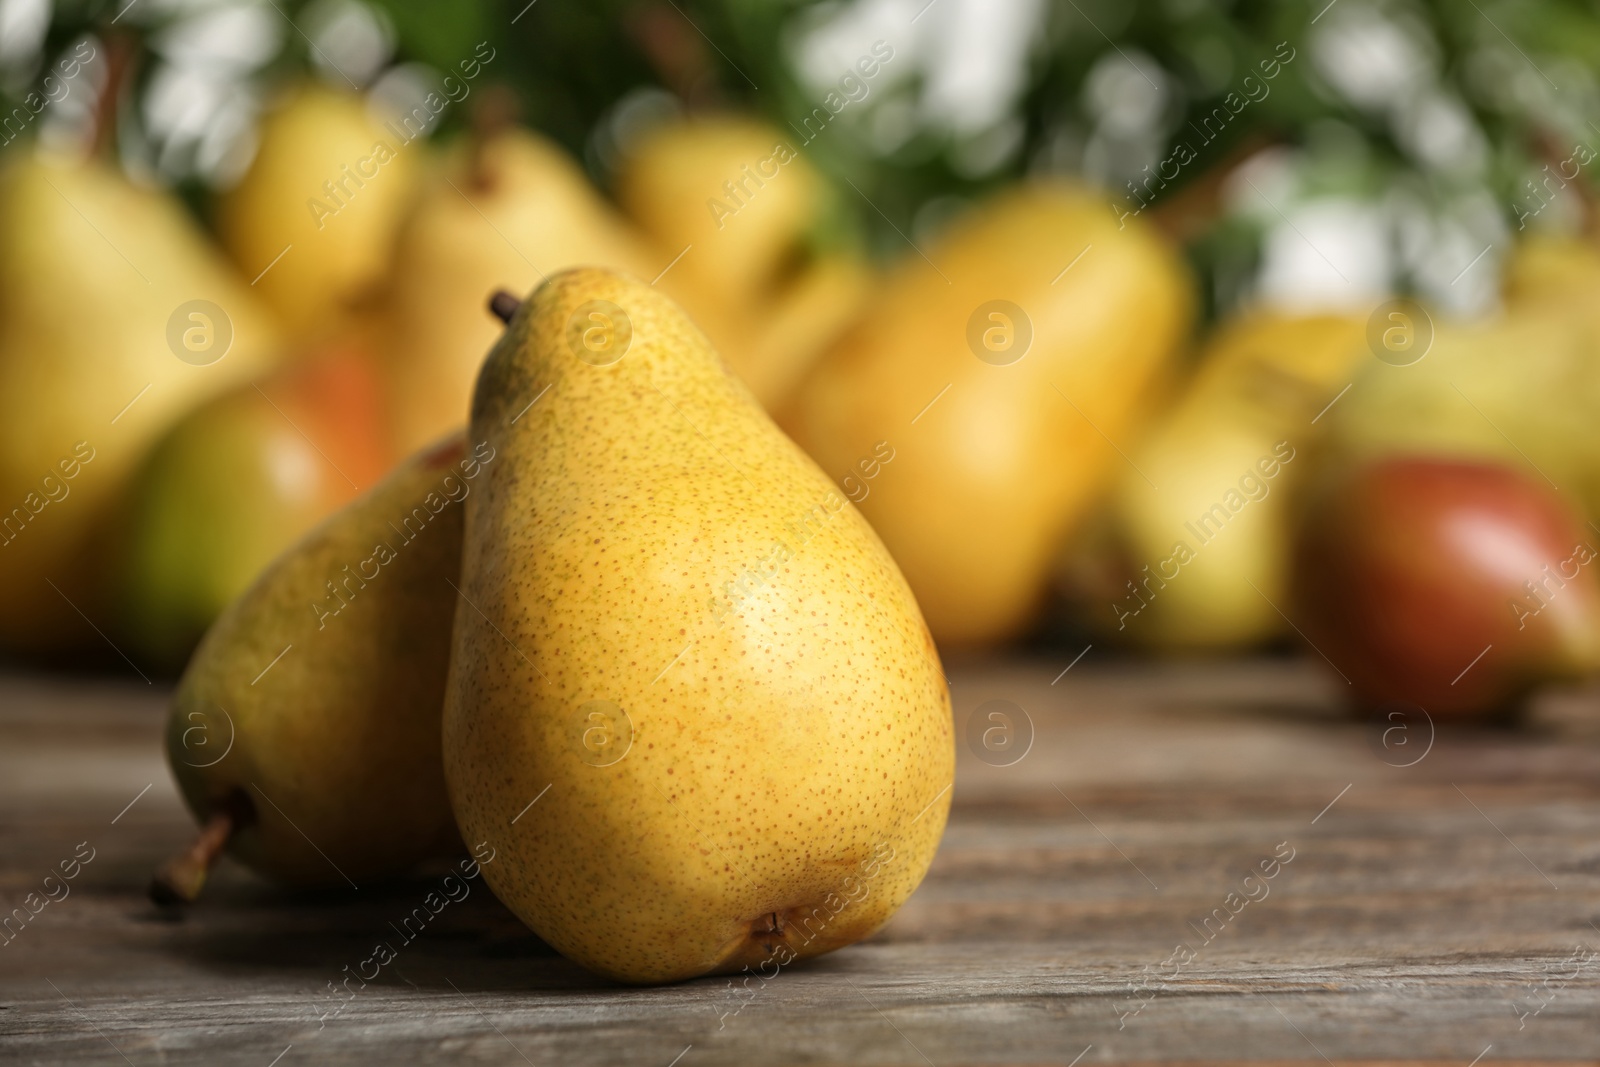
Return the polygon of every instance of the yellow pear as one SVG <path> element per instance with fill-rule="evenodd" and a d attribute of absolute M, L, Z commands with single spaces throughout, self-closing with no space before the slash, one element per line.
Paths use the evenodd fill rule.
<path fill-rule="evenodd" d="M 1518 246 L 1507 270 L 1506 297 L 1511 315 L 1549 314 L 1573 323 L 1575 343 L 1564 368 L 1548 390 L 1531 391 L 1529 378 L 1516 381 L 1512 391 L 1527 394 L 1514 419 L 1519 440 L 1538 453 L 1535 463 L 1550 470 L 1558 481 L 1569 471 L 1561 486 L 1577 498 L 1590 518 L 1600 522 L 1600 440 L 1592 431 L 1593 414 L 1600 401 L 1600 295 L 1600 243 L 1592 237 L 1531 239 Z M 1486 390 L 1507 390 L 1505 385 L 1473 382 L 1474 399 Z"/>
<path fill-rule="evenodd" d="M 1042 182 L 1018 188 L 979 208 L 921 254 L 911 254 L 872 299 L 872 306 L 808 377 L 781 421 L 824 469 L 838 478 L 873 473 L 853 496 L 902 567 L 941 645 L 982 646 L 1013 636 L 1032 621 L 1046 593 L 1056 553 L 1121 464 L 1135 426 L 1188 327 L 1192 292 L 1182 261 L 1153 231 L 1134 222 L 1122 228 L 1102 197 L 1069 185 Z"/>
<path fill-rule="evenodd" d="M 814 220 L 824 193 L 821 177 L 781 132 L 758 120 L 736 115 L 683 120 L 651 131 L 629 154 L 617 180 L 617 198 L 632 218 L 674 255 L 687 246 L 695 245 L 665 277 L 695 278 L 710 293 L 722 294 L 732 304 L 746 303 L 766 291 L 792 254 L 794 244 Z"/>
<path fill-rule="evenodd" d="M 581 269 L 554 276 L 524 304 L 483 367 L 475 395 L 471 434 L 500 454 L 468 502 L 462 581 L 444 723 L 445 780 L 462 834 L 497 851 L 485 874 L 497 895 L 541 937 L 579 964 L 624 982 L 666 982 L 714 972 L 771 969 L 854 942 L 877 929 L 916 887 L 931 861 L 947 815 L 954 754 L 949 699 L 936 651 L 910 591 L 871 528 L 822 473 L 770 421 L 679 308 L 653 288 L 602 270 Z"/>
<path fill-rule="evenodd" d="M 1568 310 L 1580 313 L 1593 313 L 1596 309 L 1595 296 L 1600 290 L 1600 244 L 1590 238 L 1549 236 L 1530 237 L 1515 247 L 1507 265 L 1504 281 L 1504 294 L 1508 303 L 1515 307 L 1545 306 L 1555 310 Z"/>
<path fill-rule="evenodd" d="M 1398 365 L 1376 361 L 1361 375 L 1349 396 L 1330 413 L 1332 445 L 1342 458 L 1352 463 L 1398 452 L 1420 452 L 1502 460 L 1575 497 L 1592 521 L 1600 521 L 1600 440 L 1592 431 L 1594 413 L 1600 406 L 1600 318 L 1593 295 L 1600 290 L 1600 246 L 1583 238 L 1538 236 L 1514 247 L 1505 275 L 1505 307 L 1499 312 L 1471 322 L 1437 318 L 1430 323 L 1431 345 L 1417 362 Z"/>
<path fill-rule="evenodd" d="M 190 810 L 207 827 L 195 851 L 166 868 L 154 888 L 159 900 L 193 900 L 213 858 L 223 848 L 263 876 L 289 886 L 357 885 L 369 878 L 397 875 L 457 843 L 443 784 L 440 729 L 463 526 L 463 505 L 497 460 L 492 445 L 468 447 L 460 434 L 406 462 L 371 492 L 344 508 L 279 557 L 215 623 L 195 654 L 176 692 L 166 734 L 168 761 Z"/>
<path fill-rule="evenodd" d="M 501 288 L 524 292 L 550 274 L 575 265 L 600 265 L 649 278 L 654 272 L 650 253 L 591 185 L 576 163 L 558 146 L 526 130 L 511 128 L 461 144 L 429 182 L 404 228 L 396 257 L 386 328 L 397 443 L 403 451 L 417 447 L 466 419 L 472 384 L 484 353 L 497 339 L 500 327 L 481 313 L 485 294 Z"/>
<path fill-rule="evenodd" d="M 1594 411 L 1600 410 L 1600 318 L 1583 306 L 1534 299 L 1509 304 L 1504 313 L 1473 322 L 1437 321 L 1431 347 L 1422 360 L 1402 367 L 1374 361 L 1357 380 L 1349 396 L 1329 413 L 1331 442 L 1343 457 L 1352 461 L 1399 452 L 1422 452 L 1502 460 L 1576 497 L 1593 520 L 1600 521 L 1600 441 L 1593 432 Z"/>
<path fill-rule="evenodd" d="M 107 621 L 99 603 L 97 536 L 109 534 L 108 510 L 153 441 L 189 407 L 267 369 L 277 349 L 276 325 L 174 198 L 137 187 L 105 163 L 57 160 L 15 151 L 0 172 L 0 644 L 43 651 L 100 643 Z"/>
<path fill-rule="evenodd" d="M 423 146 L 406 140 L 406 130 L 380 123 L 360 96 L 308 83 L 265 118 L 256 157 L 241 181 L 218 200 L 217 219 L 221 239 L 240 269 L 293 329 L 302 334 L 315 334 L 369 294 L 384 279 L 391 263 L 396 229 L 413 192 Z"/>
<path fill-rule="evenodd" d="M 631 217 L 653 238 L 666 269 L 657 284 L 687 310 L 732 368 L 770 411 L 782 406 L 817 357 L 855 317 L 872 287 L 871 270 L 857 255 L 841 250 L 814 255 L 806 246 L 827 208 L 828 192 L 820 174 L 781 131 L 750 117 L 723 115 L 688 119 L 652 130 L 628 155 L 616 181 L 618 198 Z"/>
<path fill-rule="evenodd" d="M 1115 633 L 1164 648 L 1211 649 L 1242 647 L 1278 634 L 1286 625 L 1278 609 L 1288 605 L 1292 504 L 1313 463 L 1311 455 L 1324 430 L 1323 410 L 1348 386 L 1364 360 L 1371 360 L 1363 319 L 1337 315 L 1292 315 L 1261 311 L 1249 313 L 1223 327 L 1202 352 L 1197 373 L 1176 405 L 1132 454 L 1132 465 L 1119 476 L 1114 506 L 1131 574 L 1110 605 L 1093 605 L 1094 616 Z"/>

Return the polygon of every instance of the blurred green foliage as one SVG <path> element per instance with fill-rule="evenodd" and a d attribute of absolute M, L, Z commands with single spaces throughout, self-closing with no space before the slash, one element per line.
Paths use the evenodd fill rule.
<path fill-rule="evenodd" d="M 1542 166 L 1565 156 L 1576 141 L 1600 145 L 1600 13 L 1584 0 L 1040 0 L 1040 22 L 1025 51 L 1022 90 L 1000 123 L 1019 134 L 983 168 L 964 163 L 979 138 L 996 135 L 926 123 L 890 150 L 875 149 L 869 127 L 856 120 L 806 146 L 814 161 L 837 181 L 841 223 L 884 254 L 902 252 L 929 205 L 958 205 L 1037 168 L 1086 172 L 1133 208 L 1140 164 L 1166 159 L 1184 141 L 1194 156 L 1161 184 L 1155 208 L 1181 231 L 1210 280 L 1210 298 L 1224 304 L 1256 259 L 1260 224 L 1207 206 L 1218 191 L 1205 185 L 1249 150 L 1274 144 L 1305 150 L 1318 165 L 1307 169 L 1314 190 L 1376 199 L 1398 187 L 1447 215 L 1464 196 L 1491 197 L 1510 233 L 1518 227 L 1516 204 Z M 799 29 L 851 5 L 803 0 L 372 0 L 393 22 L 398 57 L 447 70 L 484 40 L 498 51 L 492 75 L 517 89 L 526 121 L 564 143 L 604 180 L 592 133 L 617 103 L 642 86 L 663 86 L 694 107 L 747 106 L 790 128 L 821 102 L 797 71 L 793 47 Z M 43 55 L 57 54 L 84 32 L 104 33 L 111 23 L 149 35 L 184 12 L 183 6 L 123 0 L 64 0 L 56 5 Z M 1120 64 L 1158 91 L 1152 128 L 1121 145 L 1105 137 L 1103 106 Z M 1329 76 L 1327 40 L 1337 39 L 1356 68 L 1386 50 L 1398 89 L 1386 99 L 1361 102 Z M 1270 82 L 1270 92 L 1249 104 L 1213 139 L 1197 136 L 1207 118 L 1285 43 L 1294 56 Z M 305 0 L 265 0 L 293 29 L 264 77 L 279 78 L 306 66 L 313 57 L 299 23 L 309 5 Z M 1430 138 L 1463 116 L 1482 150 L 1465 163 L 1430 153 Z M 928 72 L 908 60 L 895 92 L 915 98 Z M 905 30 L 909 40 L 943 17 L 936 6 L 961 0 L 933 0 Z M 5 97 L 8 112 L 26 87 L 13 83 Z M 452 110 L 442 135 L 467 119 Z M 124 121 L 138 124 L 138 111 L 125 108 Z"/>

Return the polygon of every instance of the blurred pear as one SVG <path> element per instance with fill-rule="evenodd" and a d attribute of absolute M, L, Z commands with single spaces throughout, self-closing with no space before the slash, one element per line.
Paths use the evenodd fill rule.
<path fill-rule="evenodd" d="M 1545 307 L 1553 309 L 1600 313 L 1595 297 L 1600 294 L 1600 243 L 1579 237 L 1537 236 L 1528 238 L 1514 249 L 1507 266 L 1504 282 L 1504 294 L 1508 304 L 1515 308 Z"/>
<path fill-rule="evenodd" d="M 1292 504 L 1312 465 L 1309 453 L 1321 436 L 1318 415 L 1350 382 L 1363 358 L 1370 360 L 1363 318 L 1334 315 L 1291 315 L 1257 311 L 1224 325 L 1206 346 L 1193 379 L 1169 413 L 1131 455 L 1132 463 L 1120 472 L 1113 505 L 1126 571 L 1109 607 L 1091 604 L 1091 616 L 1111 631 L 1149 645 L 1171 649 L 1241 648 L 1276 635 L 1285 624 L 1275 605 L 1285 603 L 1291 559 Z"/>
<path fill-rule="evenodd" d="M 1432 716 L 1465 716 L 1510 711 L 1533 689 L 1552 680 L 1581 681 L 1600 669 L 1600 578 L 1596 577 L 1594 540 L 1566 498 L 1533 473 L 1496 463 L 1418 455 L 1393 455 L 1356 466 L 1324 481 L 1309 502 L 1297 550 L 1294 611 L 1307 639 L 1343 674 L 1357 703 L 1376 710 L 1397 703 L 1425 708 Z"/>
<path fill-rule="evenodd" d="M 132 185 L 119 171 L 99 161 L 69 162 L 13 151 L 0 174 L 0 615 L 0 644 L 38 651 L 62 651 L 102 641 L 93 628 L 104 621 L 96 536 L 108 534 L 108 511 L 150 445 L 176 418 L 200 401 L 259 374 L 271 364 L 277 347 L 277 325 L 173 197 Z"/>
<path fill-rule="evenodd" d="M 308 83 L 263 120 L 256 157 L 241 181 L 219 199 L 216 222 L 224 244 L 246 277 L 256 278 L 255 287 L 297 334 L 316 334 L 381 283 L 391 262 L 397 226 L 413 194 L 422 149 L 379 122 L 360 96 Z"/>
<path fill-rule="evenodd" d="M 485 302 L 496 289 L 527 292 L 551 273 L 577 265 L 604 266 L 650 280 L 652 260 L 644 245 L 592 186 L 576 163 L 558 146 L 528 131 L 514 127 L 476 134 L 459 144 L 423 190 L 400 238 L 386 316 L 385 348 L 399 451 L 410 452 L 465 421 L 477 370 L 504 327 L 485 312 Z"/>
<path fill-rule="evenodd" d="M 1521 406 L 1517 425 L 1529 424 L 1525 433 L 1541 467 L 1551 468 L 1551 476 L 1562 480 L 1562 487 L 1577 497 L 1590 520 L 1600 521 L 1600 440 L 1592 431 L 1593 414 L 1600 403 L 1600 243 L 1592 237 L 1550 237 L 1530 239 L 1516 249 L 1507 268 L 1506 303 L 1511 315 L 1549 314 L 1572 323 L 1576 347 L 1567 354 L 1565 370 L 1547 393 L 1529 396 Z M 1555 468 L 1571 472 L 1561 476 Z"/>
<path fill-rule="evenodd" d="M 392 460 L 381 379 L 368 337 L 353 330 L 257 384 L 240 387 L 199 407 L 176 424 L 155 447 L 134 481 L 117 582 L 122 630 L 130 644 L 155 664 L 179 667 L 213 620 L 252 583 L 260 572 L 302 535 L 382 477 Z"/>
<path fill-rule="evenodd" d="M 687 119 L 656 128 L 631 149 L 617 180 L 618 199 L 630 216 L 673 256 L 687 246 L 694 246 L 664 278 L 692 279 L 709 294 L 736 304 L 747 304 L 769 291 L 819 210 L 825 190 L 820 176 L 779 131 L 758 120 L 737 115 Z"/>
<path fill-rule="evenodd" d="M 973 211 L 923 254 L 910 254 L 874 296 L 872 307 L 814 369 L 781 421 L 835 479 L 871 468 L 873 477 L 854 498 L 907 576 L 937 640 L 949 647 L 989 645 L 1015 635 L 1033 621 L 1046 593 L 1055 555 L 1123 462 L 1113 442 L 1128 440 L 1190 324 L 1193 284 L 1179 256 L 1153 229 L 1134 223 L 1122 228 L 1102 197 L 1070 184 L 1041 182 L 1016 188 Z"/>
<path fill-rule="evenodd" d="M 769 410 L 781 408 L 809 367 L 857 314 L 872 285 L 871 271 L 859 257 L 843 251 L 812 255 L 806 245 L 825 213 L 829 192 L 821 176 L 780 131 L 752 118 L 731 115 L 688 119 L 653 129 L 629 154 L 616 182 L 619 202 L 654 241 L 665 270 L 657 284 L 687 310 L 735 372 Z"/>
<path fill-rule="evenodd" d="M 1507 303 L 1502 313 L 1474 322 L 1434 321 L 1432 344 L 1423 359 L 1403 366 L 1373 360 L 1329 417 L 1331 441 L 1344 464 L 1394 453 L 1422 453 L 1507 462 L 1574 496 L 1591 521 L 1600 521 L 1600 438 L 1593 433 L 1594 413 L 1600 409 L 1600 313 L 1593 294 L 1600 289 L 1600 255 L 1577 241 L 1527 244 L 1515 254 L 1508 275 Z"/>

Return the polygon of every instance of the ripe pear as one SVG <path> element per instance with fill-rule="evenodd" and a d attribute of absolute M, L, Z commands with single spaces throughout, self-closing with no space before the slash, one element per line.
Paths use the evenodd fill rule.
<path fill-rule="evenodd" d="M 1329 416 L 1330 447 L 1352 460 L 1415 452 L 1510 463 L 1574 496 L 1592 521 L 1600 521 L 1600 438 L 1593 433 L 1594 412 L 1600 409 L 1600 318 L 1582 305 L 1557 300 L 1553 298 L 1510 302 L 1503 313 L 1472 322 L 1435 321 L 1433 342 L 1425 357 L 1413 364 L 1397 366 L 1373 360 Z"/>
<path fill-rule="evenodd" d="M 343 509 L 279 557 L 209 630 L 179 684 L 165 734 L 169 764 L 190 810 L 207 828 L 194 852 L 166 868 L 152 891 L 160 900 L 193 899 L 220 848 L 272 881 L 296 887 L 341 885 L 400 873 L 456 844 L 440 759 L 440 728 L 461 548 L 463 506 L 496 459 L 492 446 L 468 447 L 460 435 L 409 460 L 373 490 Z"/>
<path fill-rule="evenodd" d="M 728 360 L 731 369 L 742 379 L 769 412 L 778 410 L 788 403 L 808 371 L 865 307 L 878 281 L 867 262 L 850 252 L 821 253 L 800 267 L 791 279 L 762 303 L 744 309 L 743 323 L 728 324 L 728 345 L 738 344 L 741 355 Z"/>
<path fill-rule="evenodd" d="M 526 301 L 485 363 L 475 394 L 471 433 L 501 455 L 468 502 L 462 582 L 444 724 L 445 774 L 461 832 L 496 848 L 497 861 L 484 872 L 496 894 L 540 936 L 577 963 L 620 981 L 651 983 L 785 963 L 842 947 L 876 930 L 917 886 L 934 854 L 947 815 L 954 754 L 949 701 L 937 654 L 909 589 L 873 530 L 815 466 L 775 427 L 678 306 L 651 287 L 599 269 L 555 275 Z"/>
<path fill-rule="evenodd" d="M 1579 679 L 1600 669 L 1600 579 L 1596 573 L 1596 540 L 1565 498 L 1536 476 L 1502 464 L 1425 455 L 1398 455 L 1352 465 L 1325 478 L 1307 511 L 1297 553 L 1295 612 L 1308 638 L 1348 680 L 1358 701 L 1377 706 L 1399 702 L 1422 707 L 1432 715 L 1461 716 L 1505 710 L 1535 685 L 1554 679 Z"/>
<path fill-rule="evenodd" d="M 314 336 L 362 300 L 384 279 L 390 266 L 398 224 L 413 194 L 424 148 L 406 140 L 406 130 L 381 123 L 360 95 L 307 83 L 269 114 L 262 124 L 257 155 L 241 181 L 218 200 L 217 221 L 222 241 L 239 267 L 293 330 L 303 336 Z"/>
<path fill-rule="evenodd" d="M 105 162 L 48 158 L 13 149 L 0 172 L 0 644 L 37 651 L 57 651 L 102 644 L 95 628 L 106 629 L 97 536 L 110 532 L 109 510 L 154 440 L 191 406 L 265 371 L 277 360 L 279 328 L 175 199 L 161 192 L 135 186 Z"/>
<path fill-rule="evenodd" d="M 1504 295 L 1508 303 L 1516 307 L 1545 305 L 1557 310 L 1566 309 L 1581 314 L 1592 314 L 1595 310 L 1593 295 L 1600 287 L 1600 245 L 1593 238 L 1570 236 L 1538 235 L 1528 237 L 1514 247 L 1503 280 Z"/>
<path fill-rule="evenodd" d="M 690 118 L 653 129 L 629 150 L 617 180 L 617 198 L 629 215 L 664 247 L 675 253 L 688 245 L 697 245 L 666 277 L 695 278 L 712 293 L 723 293 L 732 303 L 749 303 L 766 290 L 782 271 L 796 241 L 814 221 L 826 192 L 821 176 L 782 132 L 759 120 L 735 115 Z"/>
<path fill-rule="evenodd" d="M 978 208 L 922 254 L 910 254 L 873 299 L 872 307 L 814 369 L 781 421 L 825 470 L 842 477 L 884 449 L 895 457 L 876 477 L 859 505 L 903 568 L 938 640 L 949 647 L 989 645 L 1015 635 L 1033 621 L 1046 593 L 1059 546 L 1077 528 L 1121 464 L 1132 435 L 1188 328 L 1192 300 L 1190 280 L 1177 253 L 1137 219 L 1123 228 L 1100 196 L 1067 184 L 1040 182 L 1021 186 Z"/>
<path fill-rule="evenodd" d="M 467 416 L 473 381 L 484 354 L 500 334 L 498 326 L 481 313 L 485 294 L 502 287 L 522 293 L 553 272 L 581 263 L 604 266 L 649 278 L 659 269 L 641 241 L 590 184 L 580 168 L 559 146 L 526 130 L 510 127 L 460 143 L 422 192 L 400 238 L 387 308 L 387 347 L 397 448 L 408 452 L 460 423 Z"/>
<path fill-rule="evenodd" d="M 1547 314 L 1570 323 L 1576 339 L 1576 351 L 1571 354 L 1564 381 L 1538 395 L 1528 397 L 1517 420 L 1518 439 L 1537 451 L 1540 467 L 1571 473 L 1560 484 L 1580 502 L 1589 518 L 1600 522 L 1600 441 L 1592 431 L 1592 414 L 1600 400 L 1600 307 L 1594 296 L 1600 289 L 1600 242 L 1590 237 L 1530 238 L 1517 246 L 1508 267 L 1505 288 L 1510 317 Z M 1483 387 L 1473 392 L 1475 402 Z"/>
<path fill-rule="evenodd" d="M 1432 343 L 1423 359 L 1400 367 L 1375 362 L 1358 380 L 1349 397 L 1330 413 L 1330 439 L 1337 452 L 1353 460 L 1416 452 L 1504 462 L 1519 466 L 1577 498 L 1591 521 L 1600 521 L 1600 440 L 1592 431 L 1593 413 L 1600 404 L 1600 318 L 1592 295 L 1600 284 L 1600 246 L 1585 238 L 1530 237 L 1514 248 L 1505 276 L 1505 306 L 1499 313 L 1467 322 L 1437 318 L 1431 323 Z"/>
<path fill-rule="evenodd" d="M 300 360 L 263 379 L 215 398 L 181 419 L 152 450 L 132 484 L 116 574 L 122 636 L 147 662 L 180 667 L 206 629 L 270 562 L 313 527 L 382 478 L 392 462 L 383 385 L 369 339 L 359 330 L 315 346 Z"/>
<path fill-rule="evenodd" d="M 750 116 L 701 116 L 661 126 L 644 136 L 629 152 L 618 175 L 617 194 L 625 210 L 653 238 L 666 269 L 657 284 L 685 308 L 738 375 L 770 411 L 782 407 L 809 368 L 857 314 L 872 287 L 872 272 L 860 257 L 845 249 L 815 252 L 806 247 L 828 213 L 830 193 L 821 175 L 782 132 Z"/>
<path fill-rule="evenodd" d="M 1278 607 L 1287 604 L 1293 507 L 1297 490 L 1311 471 L 1324 422 L 1318 416 L 1350 382 L 1364 360 L 1371 360 L 1363 318 L 1338 315 L 1297 315 L 1254 310 L 1224 326 L 1202 352 L 1196 374 L 1178 402 L 1131 455 L 1132 464 L 1119 474 L 1113 507 L 1125 555 L 1126 585 L 1114 591 L 1112 603 L 1092 605 L 1093 612 L 1113 633 L 1164 649 L 1209 650 L 1245 647 L 1279 634 L 1286 626 Z"/>

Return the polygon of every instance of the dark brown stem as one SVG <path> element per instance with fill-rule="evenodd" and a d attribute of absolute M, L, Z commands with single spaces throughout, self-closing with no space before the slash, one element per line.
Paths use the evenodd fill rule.
<path fill-rule="evenodd" d="M 521 301 L 513 294 L 505 290 L 497 290 L 488 301 L 488 307 L 491 312 L 504 323 L 509 324 L 521 305 Z"/>
<path fill-rule="evenodd" d="M 718 106 L 721 98 L 708 51 L 696 28 L 676 5 L 654 2 L 638 4 L 629 10 L 623 21 L 624 29 L 664 85 L 695 109 L 704 110 Z"/>
<path fill-rule="evenodd" d="M 1209 229 L 1221 215 L 1223 194 L 1227 181 L 1239 166 L 1252 156 L 1272 145 L 1273 139 L 1263 134 L 1258 133 L 1249 135 L 1192 181 L 1154 207 L 1151 212 L 1153 223 L 1175 241 L 1185 243 Z"/>
<path fill-rule="evenodd" d="M 168 861 L 153 877 L 149 891 L 151 900 L 161 907 L 173 907 L 191 904 L 198 898 L 210 869 L 220 856 L 238 825 L 239 821 L 229 805 L 221 805 L 210 817 L 189 849 Z"/>
<path fill-rule="evenodd" d="M 468 180 L 475 190 L 486 193 L 495 185 L 495 177 L 489 164 L 487 149 L 490 143 L 516 122 L 521 107 L 514 91 L 503 85 L 491 85 L 483 89 L 471 111 Z"/>
<path fill-rule="evenodd" d="M 114 161 L 117 136 L 118 114 L 122 93 L 132 79 L 132 72 L 137 52 L 136 42 L 132 35 L 123 31 L 116 31 L 109 35 L 105 43 L 106 55 L 106 76 L 94 108 L 93 154 L 99 159 Z"/>
<path fill-rule="evenodd" d="M 1574 149 L 1564 149 L 1554 133 L 1542 128 L 1533 135 L 1534 155 L 1549 168 L 1556 171 L 1563 181 L 1573 183 L 1580 212 L 1580 230 L 1592 238 L 1600 233 L 1600 205 L 1597 201 L 1596 191 L 1585 175 L 1579 174 L 1568 180 L 1562 170 L 1564 163 L 1576 162 Z"/>

